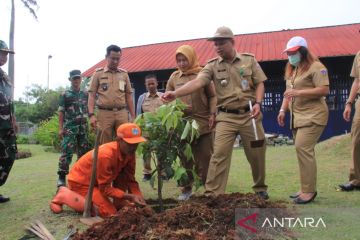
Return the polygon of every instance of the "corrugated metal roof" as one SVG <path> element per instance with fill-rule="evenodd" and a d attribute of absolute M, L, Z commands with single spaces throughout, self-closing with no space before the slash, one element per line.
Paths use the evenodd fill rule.
<path fill-rule="evenodd" d="M 309 47 L 314 54 L 319 57 L 327 57 L 355 55 L 360 49 L 360 23 L 352 24 L 323 27 L 281 31 L 246 34 L 235 35 L 235 47 L 238 52 L 244 52 L 253 53 L 258 61 L 273 61 L 286 59 L 286 55 L 282 53 L 288 40 L 294 36 L 302 36 L 307 40 Z M 208 60 L 216 56 L 212 43 L 205 38 L 198 39 L 170 42 L 123 48 L 120 66 L 130 72 L 138 72 L 159 70 L 176 68 L 175 56 L 175 52 L 178 47 L 185 44 L 190 45 L 194 47 L 199 57 L 200 64 L 205 65 Z M 104 67 L 106 63 L 105 59 L 84 72 L 84 76 L 91 76 L 97 67 Z"/>

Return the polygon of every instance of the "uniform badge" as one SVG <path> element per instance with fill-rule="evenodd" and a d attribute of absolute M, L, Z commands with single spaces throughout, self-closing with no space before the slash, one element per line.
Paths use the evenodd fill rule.
<path fill-rule="evenodd" d="M 225 79 L 223 79 L 223 81 L 222 79 L 220 83 L 222 87 L 226 87 L 228 83 L 229 82 Z"/>
<path fill-rule="evenodd" d="M 108 89 L 108 84 L 107 83 L 103 83 L 99 86 L 101 87 L 103 91 L 107 91 Z"/>
<path fill-rule="evenodd" d="M 241 86 L 243 90 L 248 90 L 249 88 L 249 83 L 247 79 L 242 79 L 241 82 Z"/>
<path fill-rule="evenodd" d="M 320 69 L 321 74 L 323 75 L 327 75 L 327 70 L 326 69 L 322 69 L 321 71 Z"/>
<path fill-rule="evenodd" d="M 132 128 L 132 134 L 136 136 L 139 135 L 139 130 L 136 128 Z"/>
<path fill-rule="evenodd" d="M 243 78 L 244 72 L 243 66 L 242 68 L 241 66 L 239 73 L 240 73 L 240 77 Z"/>
<path fill-rule="evenodd" d="M 126 90 L 125 89 L 125 81 L 121 80 L 119 82 L 119 89 L 122 91 Z"/>

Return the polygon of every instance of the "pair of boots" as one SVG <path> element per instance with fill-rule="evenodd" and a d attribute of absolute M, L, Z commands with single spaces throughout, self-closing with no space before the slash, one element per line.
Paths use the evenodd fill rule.
<path fill-rule="evenodd" d="M 62 205 L 66 205 L 73 209 L 77 212 L 82 213 L 84 210 L 85 202 L 85 198 L 79 194 L 73 191 L 72 191 L 66 187 L 62 186 L 60 186 L 55 196 L 50 203 L 50 209 L 55 213 L 61 213 L 63 210 Z"/>

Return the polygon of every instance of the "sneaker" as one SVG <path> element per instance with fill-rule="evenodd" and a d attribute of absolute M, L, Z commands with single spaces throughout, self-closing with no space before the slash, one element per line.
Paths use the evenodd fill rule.
<path fill-rule="evenodd" d="M 192 195 L 192 191 L 185 191 L 187 192 L 183 192 L 179 195 L 178 200 L 181 201 L 185 201 L 189 200 L 190 196 Z"/>
<path fill-rule="evenodd" d="M 152 175 L 150 174 L 144 174 L 143 177 L 142 181 L 144 182 L 152 180 L 151 179 Z"/>

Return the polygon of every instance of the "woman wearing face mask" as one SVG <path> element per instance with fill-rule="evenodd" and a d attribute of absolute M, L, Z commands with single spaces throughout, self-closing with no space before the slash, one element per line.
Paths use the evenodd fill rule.
<path fill-rule="evenodd" d="M 314 148 L 322 133 L 328 121 L 328 108 L 324 98 L 329 92 L 329 82 L 327 70 L 321 62 L 309 51 L 306 40 L 297 36 L 290 39 L 284 52 L 288 55 L 288 62 L 285 69 L 286 90 L 284 94 L 282 105 L 277 118 L 279 125 L 284 126 L 285 111 L 290 110 L 290 127 L 292 130 L 300 171 L 301 188 L 298 192 L 291 195 L 290 196 L 296 204 L 304 204 L 312 202 L 315 198 L 317 194 L 316 186 L 317 170 Z"/>
<path fill-rule="evenodd" d="M 209 163 L 213 150 L 213 129 L 215 124 L 216 106 L 216 95 L 213 83 L 211 82 L 210 84 L 191 94 L 180 98 L 187 106 L 184 112 L 184 117 L 189 117 L 197 121 L 199 128 L 200 137 L 192 143 L 192 150 L 194 158 L 194 164 L 192 160 L 183 160 L 182 162 L 186 169 L 192 169 L 195 162 L 195 170 L 202 183 L 205 184 L 206 180 Z M 190 45 L 182 45 L 176 51 L 176 61 L 178 68 L 170 77 L 166 87 L 166 91 L 173 91 L 190 81 L 195 79 L 197 75 L 201 70 L 195 50 Z M 183 188 L 178 200 L 186 200 L 192 195 L 192 187 L 193 177 L 191 171 L 188 171 L 189 181 L 182 186 Z"/>

